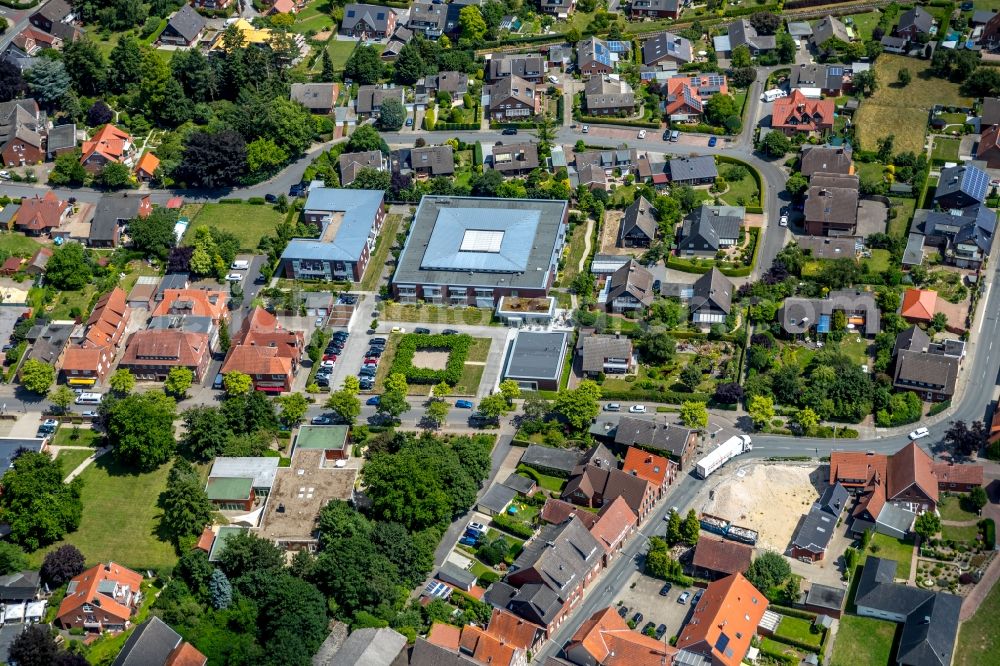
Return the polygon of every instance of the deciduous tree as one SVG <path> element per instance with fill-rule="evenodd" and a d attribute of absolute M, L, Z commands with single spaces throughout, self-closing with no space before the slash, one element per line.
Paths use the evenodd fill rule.
<path fill-rule="evenodd" d="M 16 458 L 11 469 L 4 475 L 4 491 L 0 498 L 0 519 L 9 524 L 10 529 L 9 540 L 31 551 L 62 538 L 67 533 L 78 528 L 82 512 L 82 502 L 80 498 L 83 482 L 79 477 L 68 484 L 63 483 L 62 464 L 45 453 L 25 452 Z"/>
<path fill-rule="evenodd" d="M 280 397 L 276 399 L 281 409 L 279 419 L 283 424 L 290 428 L 298 424 L 304 417 L 308 409 L 309 403 L 305 396 L 301 393 L 292 393 Z"/>
<path fill-rule="evenodd" d="M 188 538 L 197 536 L 210 521 L 213 507 L 204 489 L 204 484 L 190 463 L 179 458 L 171 470 L 166 488 L 160 496 L 159 503 L 163 510 L 161 525 L 176 545 Z"/>
<path fill-rule="evenodd" d="M 63 385 L 58 387 L 49 395 L 49 399 L 55 407 L 59 408 L 60 412 L 65 412 L 70 405 L 74 402 L 76 395 L 69 387 Z"/>
<path fill-rule="evenodd" d="M 914 531 L 925 540 L 929 539 L 936 535 L 941 529 L 941 522 L 939 517 L 933 512 L 929 511 L 925 511 L 918 516 L 915 522 Z"/>
<path fill-rule="evenodd" d="M 425 419 L 435 428 L 439 428 L 445 421 L 449 411 L 449 407 L 448 403 L 442 400 L 432 400 L 427 406 L 425 413 Z"/>
<path fill-rule="evenodd" d="M 383 101 L 380 112 L 379 119 L 379 128 L 384 131 L 395 132 L 402 128 L 406 118 L 406 111 L 402 104 L 398 99 L 391 98 Z"/>
<path fill-rule="evenodd" d="M 694 509 L 690 509 L 687 514 L 681 526 L 681 531 L 682 539 L 689 545 L 694 546 L 698 541 L 700 529 L 700 523 Z"/>
<path fill-rule="evenodd" d="M 194 377 L 193 371 L 186 367 L 175 367 L 170 369 L 164 383 L 164 390 L 169 394 L 179 399 L 186 397 L 188 389 L 192 386 Z"/>
<path fill-rule="evenodd" d="M 601 396 L 601 391 L 599 386 L 591 380 L 582 380 L 576 389 L 560 391 L 554 402 L 554 411 L 562 417 L 572 429 L 579 431 L 585 429 L 592 419 L 596 417 L 600 411 L 599 401 Z"/>
<path fill-rule="evenodd" d="M 326 403 L 326 407 L 334 412 L 345 422 L 349 425 L 353 425 L 360 413 L 361 403 L 355 392 L 345 388 L 338 391 L 331 393 Z"/>
<path fill-rule="evenodd" d="M 132 395 L 114 401 L 108 411 L 107 436 L 117 458 L 124 463 L 143 471 L 151 471 L 170 459 L 175 447 L 173 424 L 176 412 L 176 402 L 158 390 Z"/>
<path fill-rule="evenodd" d="M 253 379 L 248 375 L 238 371 L 232 371 L 224 375 L 223 382 L 227 396 L 236 396 L 247 395 L 253 391 Z"/>
<path fill-rule="evenodd" d="M 770 396 L 756 395 L 751 398 L 748 407 L 748 413 L 756 428 L 766 427 L 775 416 L 773 400 Z"/>
<path fill-rule="evenodd" d="M 92 265 L 83 246 L 76 242 L 68 242 L 55 249 L 46 266 L 46 282 L 55 288 L 61 290 L 80 290 L 91 281 L 92 273 Z"/>
<path fill-rule="evenodd" d="M 697 429 L 703 429 L 707 427 L 708 423 L 708 414 L 706 404 L 702 402 L 687 401 L 682 404 L 680 414 L 682 423 L 688 428 Z"/>
<path fill-rule="evenodd" d="M 29 359 L 21 366 L 20 377 L 21 384 L 24 388 L 39 395 L 46 395 L 51 387 L 55 380 L 55 371 L 52 365 L 41 361 L 37 359 Z"/>
<path fill-rule="evenodd" d="M 187 457 L 196 461 L 207 461 L 221 454 L 231 434 L 227 420 L 218 408 L 209 406 L 196 406 L 185 411 L 182 415 L 185 427 L 185 433 L 180 442 L 181 452 Z"/>
<path fill-rule="evenodd" d="M 779 553 L 768 550 L 760 554 L 752 563 L 746 574 L 747 579 L 760 591 L 766 594 L 771 588 L 779 586 L 785 582 L 791 574 L 791 568 L 788 562 Z"/>

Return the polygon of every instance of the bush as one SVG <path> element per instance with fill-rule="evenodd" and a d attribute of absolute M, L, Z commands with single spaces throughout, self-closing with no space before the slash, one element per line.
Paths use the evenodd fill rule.
<path fill-rule="evenodd" d="M 492 523 L 497 527 L 519 538 L 528 539 L 534 535 L 534 529 L 529 525 L 519 520 L 514 519 L 504 514 L 499 514 L 493 517 Z"/>
<path fill-rule="evenodd" d="M 466 335 L 405 334 L 400 341 L 389 374 L 402 373 L 410 384 L 435 384 L 446 382 L 453 386 L 459 382 L 473 337 Z M 435 370 L 427 368 L 418 368 L 412 365 L 413 358 L 418 349 L 446 349 L 450 352 L 445 370 Z"/>
<path fill-rule="evenodd" d="M 480 587 L 487 588 L 492 584 L 500 580 L 500 576 L 496 573 L 491 571 L 487 571 L 480 575 L 477 581 Z"/>
<path fill-rule="evenodd" d="M 991 517 L 980 521 L 979 525 L 983 530 L 985 547 L 989 550 L 995 549 L 996 543 L 996 526 L 995 522 Z"/>

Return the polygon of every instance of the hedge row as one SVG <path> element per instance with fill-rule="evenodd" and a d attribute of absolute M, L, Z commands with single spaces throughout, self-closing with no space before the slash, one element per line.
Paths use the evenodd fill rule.
<path fill-rule="evenodd" d="M 770 650 L 762 644 L 759 650 L 760 654 L 765 656 L 774 661 L 785 664 L 788 666 L 795 666 L 798 662 L 798 658 Z"/>
<path fill-rule="evenodd" d="M 534 529 L 526 523 L 511 518 L 505 514 L 498 514 L 492 518 L 492 523 L 502 530 L 520 538 L 529 539 L 534 535 Z"/>
<path fill-rule="evenodd" d="M 611 116 L 593 116 L 577 115 L 576 120 L 581 123 L 604 124 L 653 129 L 660 129 L 662 126 L 660 122 L 643 121 Z"/>
<path fill-rule="evenodd" d="M 702 133 L 713 134 L 719 136 L 723 136 L 727 133 L 724 128 L 718 127 L 703 123 L 699 123 L 697 124 L 682 124 L 672 125 L 671 129 L 675 129 L 681 132 L 694 133 Z"/>
<path fill-rule="evenodd" d="M 777 613 L 788 616 L 811 621 L 815 621 L 817 614 L 803 610 L 772 603 L 773 604 L 769 604 L 769 609 Z"/>
<path fill-rule="evenodd" d="M 725 163 L 738 165 L 747 168 L 749 172 L 755 181 L 758 189 L 761 203 L 766 201 L 766 185 L 757 169 L 748 163 L 731 157 L 726 155 L 716 155 L 716 163 Z M 746 212 L 764 212 L 762 211 L 752 210 L 748 208 Z"/>
<path fill-rule="evenodd" d="M 628 391 L 608 391 L 602 389 L 602 400 L 629 400 L 671 404 L 681 404 L 688 401 L 708 403 L 712 396 L 707 393 L 692 393 L 664 390 L 656 390 L 636 389 Z"/>
<path fill-rule="evenodd" d="M 776 633 L 772 636 L 772 640 L 803 650 L 814 653 L 818 652 L 821 648 L 814 645 L 780 634 Z M 820 640 L 821 644 L 825 637 L 821 635 Z"/>
<path fill-rule="evenodd" d="M 987 518 L 980 522 L 983 529 L 985 546 L 990 550 L 994 550 L 996 546 L 996 522 L 991 518 Z"/>
<path fill-rule="evenodd" d="M 459 382 L 473 337 L 466 335 L 405 334 L 399 342 L 390 372 L 403 374 L 409 383 L 420 384 L 437 384 L 443 381 L 453 386 Z M 449 349 L 449 357 L 444 370 L 414 367 L 412 362 L 417 349 Z"/>

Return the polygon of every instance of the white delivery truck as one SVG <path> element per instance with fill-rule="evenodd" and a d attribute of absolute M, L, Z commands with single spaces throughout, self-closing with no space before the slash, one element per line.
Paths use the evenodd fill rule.
<path fill-rule="evenodd" d="M 787 97 L 788 93 L 783 90 L 775 88 L 768 90 L 763 93 L 763 97 L 765 102 L 772 102 L 777 99 Z"/>
<path fill-rule="evenodd" d="M 731 459 L 752 449 L 752 442 L 750 437 L 746 435 L 735 435 L 710 452 L 697 463 L 695 471 L 700 478 L 705 479 Z"/>

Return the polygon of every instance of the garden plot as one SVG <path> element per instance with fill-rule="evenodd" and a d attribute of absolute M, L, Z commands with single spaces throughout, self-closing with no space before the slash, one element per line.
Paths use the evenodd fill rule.
<path fill-rule="evenodd" d="M 770 549 L 782 553 L 786 550 L 799 520 L 819 497 L 818 487 L 826 483 L 820 470 L 811 465 L 769 464 L 752 463 L 739 465 L 738 459 L 721 471 L 710 477 L 695 503 L 696 510 L 723 518 L 731 522 L 757 531 L 759 535 L 757 548 Z"/>

